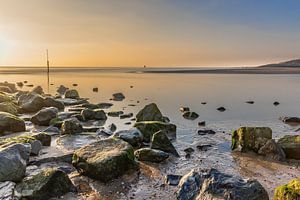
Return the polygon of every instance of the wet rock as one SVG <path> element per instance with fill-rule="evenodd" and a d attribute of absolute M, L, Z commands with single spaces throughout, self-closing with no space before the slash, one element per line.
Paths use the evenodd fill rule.
<path fill-rule="evenodd" d="M 59 197 L 64 194 L 76 190 L 66 173 L 62 171 L 55 168 L 47 168 L 45 169 L 44 169 L 39 173 L 23 180 L 21 183 L 16 186 L 16 190 L 18 194 L 19 198 L 32 199 L 37 200 L 41 200 L 48 199 L 52 197 Z"/>
<path fill-rule="evenodd" d="M 296 159 L 300 160 L 300 135 L 287 135 L 277 141 L 279 142 L 278 143 L 282 148 L 286 155 L 286 157 L 292 159 Z"/>
<path fill-rule="evenodd" d="M 5 102 L 11 102 L 12 100 L 9 96 L 3 93 L 0 93 L 0 103 Z"/>
<path fill-rule="evenodd" d="M 198 126 L 205 126 L 206 124 L 206 122 L 204 121 L 200 121 L 199 123 L 198 121 Z"/>
<path fill-rule="evenodd" d="M 277 101 L 276 100 L 273 104 L 274 106 L 278 106 L 280 103 Z"/>
<path fill-rule="evenodd" d="M 78 121 L 74 119 L 68 119 L 66 120 L 62 123 L 61 132 L 62 135 L 69 134 L 74 134 L 83 132 L 83 128 L 79 121 Z"/>
<path fill-rule="evenodd" d="M 182 116 L 186 119 L 190 120 L 194 120 L 198 118 L 199 116 L 197 113 L 193 112 L 186 111 L 188 112 L 184 112 Z"/>
<path fill-rule="evenodd" d="M 268 127 L 242 127 L 232 133 L 232 142 L 231 149 L 234 150 L 238 150 L 243 152 L 248 151 L 253 151 L 257 153 L 261 147 L 265 145 L 268 140 L 272 139 L 272 130 Z"/>
<path fill-rule="evenodd" d="M 209 129 L 200 129 L 199 131 L 198 129 L 198 134 L 201 135 L 211 134 L 215 134 L 217 133 L 213 130 Z"/>
<path fill-rule="evenodd" d="M 131 128 L 133 129 L 119 131 L 116 133 L 114 134 L 118 137 L 127 142 L 133 146 L 141 146 L 141 145 L 143 141 L 143 136 L 141 132 L 136 128 Z"/>
<path fill-rule="evenodd" d="M 120 115 L 120 119 L 130 118 L 133 117 L 133 113 L 127 113 L 129 114 L 124 114 Z"/>
<path fill-rule="evenodd" d="M 254 104 L 254 101 L 246 101 L 247 104 Z"/>
<path fill-rule="evenodd" d="M 59 134 L 60 133 L 60 129 L 58 127 L 52 126 L 47 127 L 45 130 L 42 131 L 46 133 L 51 133 L 53 135 L 52 133 Z"/>
<path fill-rule="evenodd" d="M 84 121 L 93 120 L 95 117 L 95 112 L 93 110 L 89 109 L 85 108 L 87 109 L 82 110 L 81 113 L 82 118 Z"/>
<path fill-rule="evenodd" d="M 24 86 L 23 82 L 17 82 L 17 86 L 21 88 Z"/>
<path fill-rule="evenodd" d="M 98 92 L 98 88 L 96 87 L 92 89 L 94 93 L 95 92 Z"/>
<path fill-rule="evenodd" d="M 12 91 L 9 87 L 5 86 L 0 86 L 0 92 L 11 93 L 12 93 Z"/>
<path fill-rule="evenodd" d="M 117 130 L 117 126 L 113 123 L 109 125 L 108 128 L 110 131 L 115 132 Z"/>
<path fill-rule="evenodd" d="M 103 182 L 107 182 L 124 174 L 135 165 L 134 156 L 134 152 L 132 146 L 122 140 L 114 138 L 107 138 L 109 139 L 100 140 L 79 149 L 75 151 L 72 163 L 82 175 L 85 175 Z"/>
<path fill-rule="evenodd" d="M 6 132 L 18 132 L 25 131 L 25 122 L 23 120 L 16 116 L 9 113 L 4 112 L 0 112 L 0 134 Z"/>
<path fill-rule="evenodd" d="M 30 145 L 31 146 L 30 153 L 32 155 L 39 155 L 39 153 L 41 150 L 43 145 L 42 144 L 39 140 L 35 140 L 31 142 Z"/>
<path fill-rule="evenodd" d="M 77 105 L 87 103 L 89 102 L 85 99 L 80 99 L 64 98 L 57 98 L 59 99 L 55 99 L 63 103 L 65 104 L 63 105 L 69 106 L 73 105 Z"/>
<path fill-rule="evenodd" d="M 102 128 L 103 129 L 98 129 L 96 132 L 96 134 L 100 136 L 100 135 L 109 136 L 113 135 L 113 132 L 110 130 Z"/>
<path fill-rule="evenodd" d="M 63 123 L 63 121 L 59 118 L 55 118 L 53 119 L 49 122 L 49 126 L 50 125 L 54 127 L 56 127 L 60 129 Z"/>
<path fill-rule="evenodd" d="M 79 85 L 75 83 L 73 84 L 72 85 L 72 86 L 77 87 Z"/>
<path fill-rule="evenodd" d="M 46 97 L 44 101 L 44 106 L 47 107 L 55 107 L 60 110 L 63 110 L 65 108 L 64 103 L 61 103 L 63 102 L 57 100 L 52 97 Z"/>
<path fill-rule="evenodd" d="M 57 117 L 58 113 L 58 109 L 54 107 L 48 107 L 50 108 L 45 108 L 41 110 L 31 117 L 31 122 L 37 125 L 44 126 L 49 126 L 50 121 L 55 118 Z"/>
<path fill-rule="evenodd" d="M 136 150 L 134 153 L 135 157 L 140 161 L 145 161 L 158 163 L 163 161 L 167 159 L 169 156 L 169 154 L 164 152 L 164 151 L 148 148 L 143 148 Z"/>
<path fill-rule="evenodd" d="M 188 107 L 182 107 L 178 110 L 181 110 L 179 111 L 184 113 L 185 112 L 189 112 L 190 110 L 190 108 Z"/>
<path fill-rule="evenodd" d="M 0 103 L 0 112 L 6 112 L 11 114 L 16 115 L 19 113 L 20 109 L 20 107 L 12 102 L 4 102 Z"/>
<path fill-rule="evenodd" d="M 129 122 L 125 122 L 124 125 L 131 125 L 133 123 Z"/>
<path fill-rule="evenodd" d="M 202 105 L 206 105 L 208 103 L 206 102 L 201 102 Z"/>
<path fill-rule="evenodd" d="M 41 95 L 33 93 L 27 93 L 29 94 L 24 94 L 19 97 L 18 99 L 18 103 L 21 108 L 26 112 L 36 112 L 40 110 L 44 107 L 44 99 Z"/>
<path fill-rule="evenodd" d="M 9 91 L 16 92 L 17 91 L 16 87 L 14 83 L 2 82 L 1 84 L 0 82 L 0 86 L 5 87 L 7 87 L 11 90 Z"/>
<path fill-rule="evenodd" d="M 216 109 L 221 112 L 227 111 L 226 110 L 226 108 L 224 107 L 220 107 Z"/>
<path fill-rule="evenodd" d="M 93 117 L 97 120 L 107 120 L 107 117 L 105 112 L 101 109 L 95 109 L 94 112 L 95 116 Z"/>
<path fill-rule="evenodd" d="M 195 150 L 193 148 L 189 147 L 189 148 L 184 149 L 184 152 L 188 154 L 190 154 L 194 152 Z"/>
<path fill-rule="evenodd" d="M 165 132 L 166 132 L 167 136 L 172 139 L 175 138 L 176 138 L 176 125 L 159 121 L 145 121 L 141 122 L 136 122 L 133 126 L 137 128 L 142 132 L 144 139 L 145 142 L 149 142 L 152 137 L 153 134 L 161 130 Z"/>
<path fill-rule="evenodd" d="M 40 86 L 35 86 L 37 87 L 33 88 L 31 92 L 33 92 L 37 94 L 41 94 L 39 95 L 44 94 L 43 88 Z"/>
<path fill-rule="evenodd" d="M 268 194 L 259 182 L 255 180 L 243 179 L 241 177 L 235 176 L 230 175 L 222 173 L 215 169 L 212 169 L 208 172 L 201 172 L 199 173 L 193 170 L 182 178 L 179 184 L 179 189 L 177 193 L 177 199 L 182 200 L 191 200 L 198 199 L 196 200 L 205 199 L 232 199 L 236 200 L 241 199 L 264 200 L 269 200 Z"/>
<path fill-rule="evenodd" d="M 58 93 L 61 94 L 65 94 L 65 93 L 69 88 L 66 87 L 62 85 L 60 85 L 57 90 Z"/>
<path fill-rule="evenodd" d="M 296 179 L 290 181 L 286 184 L 278 187 L 275 189 L 274 196 L 274 200 L 296 200 L 300 199 L 300 181 Z"/>
<path fill-rule="evenodd" d="M 107 113 L 108 116 L 113 117 L 118 117 L 123 114 L 125 113 L 122 111 L 111 111 Z"/>
<path fill-rule="evenodd" d="M 97 108 L 102 109 L 107 109 L 111 107 L 112 106 L 114 105 L 111 103 L 100 103 L 96 105 L 99 107 Z"/>
<path fill-rule="evenodd" d="M 299 124 L 300 122 L 300 118 L 298 117 L 284 117 L 280 119 L 285 123 L 292 123 Z"/>
<path fill-rule="evenodd" d="M 26 165 L 29 159 L 30 149 L 30 148 L 25 146 L 22 144 L 13 144 L 7 147 L 1 148 L 0 149 L 0 161 L 1 159 L 0 166 L 0 182 L 7 181 L 9 181 L 18 182 L 22 180 L 25 174 L 26 169 Z"/>
<path fill-rule="evenodd" d="M 77 90 L 73 89 L 70 89 L 66 91 L 65 94 L 65 98 L 76 99 L 80 98 L 79 97 L 79 94 Z"/>
<path fill-rule="evenodd" d="M 175 175 L 172 174 L 165 176 L 165 180 L 166 184 L 173 186 L 177 186 L 179 183 L 182 177 L 181 175 Z"/>
<path fill-rule="evenodd" d="M 155 103 L 152 103 L 147 105 L 141 110 L 140 110 L 136 116 L 136 120 L 137 122 L 146 121 L 163 121 L 163 116 L 159 109 Z"/>
<path fill-rule="evenodd" d="M 117 101 L 121 101 L 125 99 L 125 96 L 121 93 L 114 93 L 113 96 L 112 100 Z"/>
<path fill-rule="evenodd" d="M 13 182 L 9 181 L 4 181 L 6 182 L 0 182 L 0 199 L 3 200 L 14 200 L 15 194 L 14 196 L 15 185 L 17 185 Z"/>
<path fill-rule="evenodd" d="M 51 144 L 51 136 L 49 134 L 43 132 L 37 133 L 36 133 L 30 136 L 37 140 L 41 142 L 43 146 L 50 146 Z"/>
<path fill-rule="evenodd" d="M 199 144 L 196 146 L 198 150 L 202 151 L 206 151 L 213 146 L 210 144 Z"/>
<path fill-rule="evenodd" d="M 154 133 L 151 140 L 151 144 L 150 147 L 154 149 L 158 149 L 172 154 L 177 157 L 179 157 L 179 155 L 177 151 L 167 136 L 165 131 L 159 131 L 155 133 Z"/>
<path fill-rule="evenodd" d="M 280 145 L 277 144 L 274 139 L 273 139 L 266 141 L 266 144 L 259 149 L 258 154 L 265 156 L 273 160 L 281 161 L 285 161 L 286 160 L 286 156 L 283 150 Z"/>

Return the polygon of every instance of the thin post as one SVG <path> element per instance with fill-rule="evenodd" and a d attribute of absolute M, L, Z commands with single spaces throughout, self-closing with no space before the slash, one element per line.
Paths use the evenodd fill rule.
<path fill-rule="evenodd" d="M 49 60 L 48 49 L 46 49 L 47 63 L 47 84 L 48 88 L 47 86 L 48 92 L 49 94 L 49 79 L 50 67 Z"/>

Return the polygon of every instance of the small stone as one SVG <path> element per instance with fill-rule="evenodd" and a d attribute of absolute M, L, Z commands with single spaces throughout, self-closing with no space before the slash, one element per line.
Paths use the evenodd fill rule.
<path fill-rule="evenodd" d="M 198 126 L 205 126 L 206 124 L 206 122 L 204 121 L 200 121 L 199 123 L 198 121 Z"/>
<path fill-rule="evenodd" d="M 180 112 L 186 112 L 190 111 L 189 107 L 182 107 L 178 110 L 180 110 Z"/>
<path fill-rule="evenodd" d="M 190 120 L 194 120 L 198 118 L 199 116 L 197 113 L 188 111 L 186 112 L 184 112 L 182 116 L 186 119 Z"/>
<path fill-rule="evenodd" d="M 280 103 L 277 101 L 276 100 L 273 104 L 274 106 L 278 106 Z"/>
<path fill-rule="evenodd" d="M 125 96 L 121 93 L 114 93 L 113 96 L 112 100 L 117 101 L 121 101 L 125 99 Z"/>
<path fill-rule="evenodd" d="M 136 149 L 135 154 L 134 152 L 136 158 L 140 161 L 146 161 L 158 163 L 163 161 L 167 159 L 169 156 L 169 154 L 164 152 L 163 151 L 149 148 L 142 148 L 137 150 Z"/>
<path fill-rule="evenodd" d="M 165 176 L 165 180 L 166 184 L 173 186 L 177 186 L 179 183 L 182 177 L 183 176 L 177 175 L 170 174 L 170 175 Z"/>
<path fill-rule="evenodd" d="M 223 112 L 227 109 L 224 107 L 220 107 L 216 109 L 219 110 L 217 111 Z"/>
<path fill-rule="evenodd" d="M 254 104 L 254 101 L 246 101 L 247 104 Z"/>
<path fill-rule="evenodd" d="M 198 150 L 202 151 L 206 151 L 211 147 L 213 146 L 210 144 L 200 144 L 196 146 Z"/>
<path fill-rule="evenodd" d="M 198 129 L 198 134 L 201 135 L 211 134 L 215 134 L 216 132 L 214 130 L 208 129 L 200 129 L 199 131 Z"/>
<path fill-rule="evenodd" d="M 93 92 L 98 92 L 98 88 L 96 86 L 94 89 L 93 87 Z"/>

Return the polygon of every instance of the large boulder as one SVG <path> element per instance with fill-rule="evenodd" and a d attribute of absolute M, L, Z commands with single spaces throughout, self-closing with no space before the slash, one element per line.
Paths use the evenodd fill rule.
<path fill-rule="evenodd" d="M 141 110 L 140 110 L 136 116 L 136 120 L 137 122 L 144 121 L 163 121 L 163 116 L 158 107 L 155 103 L 152 103 L 147 105 Z"/>
<path fill-rule="evenodd" d="M 20 107 L 12 102 L 3 102 L 1 103 L 0 104 L 0 112 L 7 112 L 14 115 L 17 115 L 20 110 Z"/>
<path fill-rule="evenodd" d="M 165 160 L 169 157 L 169 154 L 163 151 L 155 149 L 147 148 L 143 148 L 136 150 L 134 153 L 135 157 L 140 161 L 145 161 L 159 163 Z"/>
<path fill-rule="evenodd" d="M 278 140 L 278 143 L 282 148 L 285 153 L 287 158 L 294 159 L 300 159 L 300 135 L 287 135 L 282 138 Z"/>
<path fill-rule="evenodd" d="M 135 162 L 134 153 L 132 146 L 126 142 L 120 139 L 114 138 L 107 138 L 109 139 L 100 140 L 83 147 L 75 151 L 73 157 L 73 164 L 78 170 L 82 174 L 101 181 L 106 182 L 113 179 L 118 177 L 126 173 L 126 171 L 135 166 Z"/>
<path fill-rule="evenodd" d="M 29 94 L 24 94 L 19 97 L 18 99 L 18 103 L 20 107 L 21 107 L 24 112 L 36 112 L 40 110 L 44 107 L 44 99 L 41 95 L 34 93 L 27 93 Z"/>
<path fill-rule="evenodd" d="M 21 183 L 16 186 L 16 192 L 18 197 L 24 199 L 43 200 L 48 199 L 52 197 L 60 197 L 66 193 L 71 192 L 76 190 L 72 183 L 67 174 L 61 170 L 54 168 L 47 168 L 36 174 L 24 179 Z"/>
<path fill-rule="evenodd" d="M 241 177 L 235 176 L 230 175 L 222 173 L 215 169 L 212 169 L 208 172 L 200 172 L 192 171 L 183 177 L 180 181 L 179 185 L 179 189 L 177 193 L 177 200 L 199 200 L 206 199 L 204 200 L 225 199 L 240 200 L 244 199 L 259 200 L 267 200 L 269 199 L 267 191 L 263 187 L 259 182 L 255 180 L 243 179 Z"/>
<path fill-rule="evenodd" d="M 54 107 L 48 107 L 50 108 L 45 108 L 41 110 L 34 115 L 32 116 L 31 121 L 32 122 L 37 125 L 44 126 L 49 126 L 50 121 L 55 118 L 57 117 L 58 113 L 58 109 Z"/>
<path fill-rule="evenodd" d="M 174 155 L 175 156 L 179 157 L 179 155 L 177 151 L 167 136 L 165 131 L 159 131 L 155 133 L 154 133 L 151 140 L 151 148 L 156 149 L 162 150 L 162 151 L 170 153 Z"/>
<path fill-rule="evenodd" d="M 25 146 L 22 144 L 11 144 L 13 145 L 9 145 L 6 147 L 0 147 L 0 158 L 1 162 L 0 163 L 0 182 L 6 181 L 10 181 L 17 182 L 21 181 L 25 175 L 26 167 L 26 165 L 29 159 L 30 149 L 30 148 Z"/>
<path fill-rule="evenodd" d="M 57 100 L 52 97 L 45 97 L 44 102 L 44 106 L 47 107 L 55 107 L 60 110 L 63 110 L 64 108 L 65 107 L 63 102 Z"/>
<path fill-rule="evenodd" d="M 23 120 L 16 116 L 9 113 L 4 112 L 0 112 L 0 134 L 6 132 L 18 132 L 25 131 L 25 124 L 24 120 Z"/>
<path fill-rule="evenodd" d="M 152 137 L 153 134 L 161 130 L 165 131 L 169 138 L 176 138 L 176 125 L 169 123 L 158 121 L 143 121 L 141 122 L 136 122 L 134 125 L 134 127 L 138 128 L 141 132 L 143 134 L 144 140 L 145 142 L 149 142 Z"/>
<path fill-rule="evenodd" d="M 79 97 L 79 94 L 77 90 L 73 89 L 70 89 L 66 91 L 65 94 L 65 98 L 76 99 L 80 98 Z"/>
<path fill-rule="evenodd" d="M 83 128 L 79 121 L 75 119 L 71 118 L 72 119 L 68 119 L 63 122 L 61 128 L 61 133 L 62 135 L 69 134 L 74 134 L 83 132 Z"/>
<path fill-rule="evenodd" d="M 122 130 L 115 133 L 115 137 L 116 136 L 127 142 L 133 146 L 137 147 L 142 145 L 143 140 L 143 136 L 141 132 L 136 128 L 131 128 L 133 129 L 126 130 Z"/>
<path fill-rule="evenodd" d="M 232 133 L 232 144 L 231 146 L 232 150 L 238 150 L 244 152 L 249 151 L 253 151 L 257 153 L 261 147 L 265 145 L 268 140 L 272 139 L 272 130 L 268 127 L 242 127 Z"/>
<path fill-rule="evenodd" d="M 286 184 L 278 187 L 275 189 L 274 196 L 274 200 L 299 200 L 300 198 L 300 181 L 296 179 L 290 181 Z"/>

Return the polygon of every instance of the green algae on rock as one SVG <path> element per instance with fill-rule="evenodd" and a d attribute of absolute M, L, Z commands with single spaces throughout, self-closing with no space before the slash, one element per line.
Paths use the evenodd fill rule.
<path fill-rule="evenodd" d="M 25 124 L 24 120 L 23 120 L 16 116 L 6 112 L 0 112 L 0 134 L 6 132 L 18 132 L 25 131 Z"/>
<path fill-rule="evenodd" d="M 22 198 L 30 199 L 35 200 L 41 200 L 48 199 L 52 197 L 59 197 L 64 194 L 75 190 L 75 188 L 72 183 L 67 174 L 64 172 L 55 168 L 46 168 L 39 173 L 28 178 L 25 178 L 21 183 L 16 186 L 16 190 L 19 197 Z"/>
<path fill-rule="evenodd" d="M 278 140 L 278 144 L 281 146 L 285 153 L 287 158 L 296 159 L 300 160 L 300 135 L 287 135 L 282 138 Z"/>
<path fill-rule="evenodd" d="M 296 200 L 300 199 L 300 181 L 295 179 L 288 182 L 288 184 L 283 185 L 276 188 L 274 194 L 274 200 Z"/>
<path fill-rule="evenodd" d="M 136 163 L 135 162 L 134 151 L 131 145 L 124 141 L 120 139 L 112 137 L 107 139 L 101 140 L 98 141 L 85 146 L 75 151 L 73 156 L 72 163 L 82 175 L 90 176 L 88 177 L 99 180 L 103 182 L 107 182 L 124 174 L 130 169 L 134 167 Z"/>
<path fill-rule="evenodd" d="M 3 112 L 7 112 L 14 115 L 17 115 L 20 110 L 20 107 L 12 102 L 4 102 L 0 103 L 0 111 Z"/>

